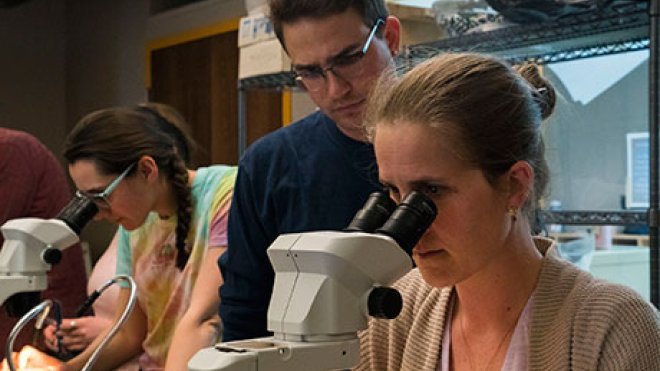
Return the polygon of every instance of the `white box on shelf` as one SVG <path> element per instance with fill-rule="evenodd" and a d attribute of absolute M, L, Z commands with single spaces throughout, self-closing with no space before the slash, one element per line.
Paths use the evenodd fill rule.
<path fill-rule="evenodd" d="M 282 48 L 277 39 L 272 39 L 245 46 L 240 48 L 239 65 L 239 79 L 255 76 L 290 71 L 291 67 L 291 63 L 289 58 Z"/>
<path fill-rule="evenodd" d="M 272 25 L 267 16 L 263 13 L 257 13 L 255 14 L 241 18 L 239 23 L 238 44 L 239 47 L 244 47 L 259 42 L 276 38 Z"/>
<path fill-rule="evenodd" d="M 649 269 L 650 259 L 650 253 L 649 248 L 638 246 L 620 246 L 614 245 L 610 250 L 596 250 L 593 256 L 589 271 L 595 276 L 611 282 L 622 284 L 631 287 L 646 299 L 650 301 L 650 273 Z"/>

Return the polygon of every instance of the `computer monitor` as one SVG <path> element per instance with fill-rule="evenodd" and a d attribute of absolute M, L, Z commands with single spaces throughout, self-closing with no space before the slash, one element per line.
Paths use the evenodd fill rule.
<path fill-rule="evenodd" d="M 627 144 L 627 167 L 626 190 L 625 205 L 626 209 L 649 208 L 649 198 L 650 182 L 649 171 L 650 167 L 649 162 L 649 137 L 648 132 L 635 132 L 626 134 Z"/>

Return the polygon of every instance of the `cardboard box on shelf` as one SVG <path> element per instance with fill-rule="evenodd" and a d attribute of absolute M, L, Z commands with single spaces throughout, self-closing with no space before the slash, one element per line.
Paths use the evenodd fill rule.
<path fill-rule="evenodd" d="M 277 38 L 255 43 L 240 48 L 239 65 L 239 79 L 267 74 L 290 71 L 291 67 L 291 63 L 289 58 L 282 48 Z"/>
<path fill-rule="evenodd" d="M 264 13 L 258 13 L 241 18 L 239 23 L 238 44 L 239 47 L 243 47 L 249 45 L 259 42 L 276 38 L 272 25 L 267 17 Z"/>
<path fill-rule="evenodd" d="M 267 2 L 267 0 L 245 0 L 244 3 L 245 3 L 245 7 L 248 13 L 248 15 L 250 15 L 258 13 L 267 13 L 267 12 L 269 8 Z"/>

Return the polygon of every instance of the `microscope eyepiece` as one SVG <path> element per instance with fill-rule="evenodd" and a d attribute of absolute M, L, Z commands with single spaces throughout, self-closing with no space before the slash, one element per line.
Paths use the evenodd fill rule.
<path fill-rule="evenodd" d="M 64 221 L 75 233 L 79 235 L 81 231 L 88 222 L 92 220 L 99 210 L 95 203 L 90 199 L 82 195 L 76 194 L 72 200 L 60 211 L 56 218 Z"/>
<path fill-rule="evenodd" d="M 369 197 L 362 209 L 358 211 L 350 224 L 345 230 L 347 231 L 372 233 L 374 232 L 385 223 L 395 209 L 396 205 L 392 199 L 387 195 L 381 192 L 373 192 Z"/>
<path fill-rule="evenodd" d="M 398 205 L 392 214 L 382 227 L 374 232 L 387 235 L 394 239 L 404 251 L 410 255 L 412 254 L 412 250 L 424 233 L 434 220 L 437 214 L 437 210 L 435 205 L 432 200 L 422 193 L 413 191 Z"/>

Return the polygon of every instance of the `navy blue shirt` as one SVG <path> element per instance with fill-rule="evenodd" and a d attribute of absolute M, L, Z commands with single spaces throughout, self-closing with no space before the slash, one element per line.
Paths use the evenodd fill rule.
<path fill-rule="evenodd" d="M 267 336 L 267 312 L 275 274 L 265 251 L 279 234 L 321 230 L 341 230 L 347 226 L 372 192 L 381 191 L 372 144 L 354 140 L 341 133 L 334 122 L 321 112 L 317 112 L 289 126 L 279 129 L 256 142 L 247 150 L 240 162 L 228 223 L 228 251 L 218 260 L 224 281 L 220 291 L 220 313 L 223 323 L 223 341 L 228 341 Z"/>

